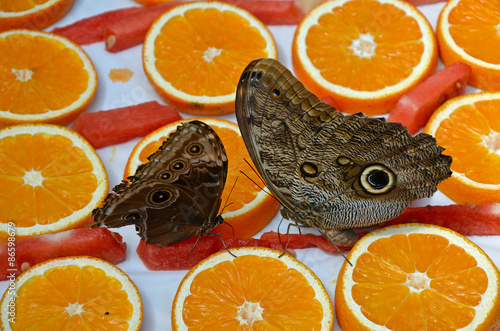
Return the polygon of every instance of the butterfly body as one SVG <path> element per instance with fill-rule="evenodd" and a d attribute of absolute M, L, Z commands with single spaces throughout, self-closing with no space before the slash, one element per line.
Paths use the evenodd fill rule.
<path fill-rule="evenodd" d="M 413 200 L 430 196 L 437 190 L 436 185 L 451 174 L 450 167 L 451 157 L 440 154 L 444 149 L 437 146 L 433 137 L 422 133 L 413 138 L 400 123 L 392 123 L 358 114 L 345 116 L 310 92 L 278 61 L 271 59 L 260 59 L 252 62 L 244 71 L 238 85 L 236 99 L 236 116 L 246 145 L 253 162 L 270 190 L 283 206 L 282 215 L 301 226 L 315 228 L 335 241 L 354 241 L 353 228 L 373 225 L 398 216 Z"/>
<path fill-rule="evenodd" d="M 197 235 L 203 236 L 224 220 L 218 213 L 221 203 L 221 197 L 227 174 L 227 158 L 223 145 L 219 138 L 209 126 L 199 121 L 192 121 L 180 125 L 163 143 L 157 152 L 148 157 L 148 162 L 141 165 L 131 177 L 116 186 L 106 199 L 103 206 L 93 211 L 93 215 L 96 225 L 104 225 L 108 227 L 118 227 L 134 224 L 142 239 L 159 246 L 168 246 Z"/>

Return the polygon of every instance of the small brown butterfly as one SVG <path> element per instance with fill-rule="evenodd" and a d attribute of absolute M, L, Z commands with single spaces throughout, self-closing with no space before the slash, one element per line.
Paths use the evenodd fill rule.
<path fill-rule="evenodd" d="M 113 188 L 112 192 L 107 196 L 102 207 L 93 211 L 95 226 L 120 227 L 128 225 L 135 225 L 141 239 L 158 246 L 169 246 L 187 239 L 195 235 L 204 236 L 217 225 L 223 223 L 223 219 L 218 213 L 221 203 L 221 197 L 225 184 L 228 166 L 226 152 L 220 139 L 210 126 L 200 121 L 189 121 L 181 124 L 163 143 L 157 151 L 148 157 L 148 162 L 140 166 L 132 176 Z"/>

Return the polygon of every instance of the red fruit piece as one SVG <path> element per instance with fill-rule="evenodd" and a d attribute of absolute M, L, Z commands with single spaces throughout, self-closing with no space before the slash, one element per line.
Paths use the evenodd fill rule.
<path fill-rule="evenodd" d="M 301 1 L 295 0 L 278 0 L 280 1 L 272 0 L 223 0 L 223 1 L 237 6 L 250 12 L 254 15 L 266 25 L 294 25 L 298 24 L 308 10 L 313 7 L 310 0 L 305 0 Z"/>
<path fill-rule="evenodd" d="M 71 24 L 63 27 L 54 28 L 51 32 L 64 36 L 81 45 L 85 45 L 99 42 L 104 40 L 103 29 L 104 24 L 129 15 L 133 13 L 141 11 L 143 7 L 131 7 L 105 12 L 97 15 L 82 19 Z"/>
<path fill-rule="evenodd" d="M 440 70 L 402 96 L 396 105 L 391 111 L 388 117 L 388 122 L 399 122 L 408 127 L 410 133 L 415 134 L 424 127 L 430 117 L 437 108 L 447 100 L 456 96 L 464 94 L 471 71 L 471 66 L 458 62 Z"/>
<path fill-rule="evenodd" d="M 329 241 L 329 240 L 322 235 L 306 234 L 288 234 L 288 244 L 287 249 L 301 249 L 306 248 L 317 247 L 327 252 L 338 253 L 338 251 Z M 287 233 L 279 234 L 273 231 L 268 231 L 261 235 L 260 239 L 268 241 L 272 244 L 279 244 L 281 239 L 281 245 L 285 247 L 287 240 Z M 338 246 L 339 249 L 343 251 L 350 249 L 352 247 L 342 246 Z M 358 233 L 358 237 L 362 236 L 367 233 Z"/>
<path fill-rule="evenodd" d="M 202 236 L 199 240 L 195 247 L 196 241 L 198 237 L 192 237 L 175 245 L 159 247 L 151 244 L 147 245 L 142 239 L 137 248 L 138 255 L 146 267 L 150 270 L 185 270 L 190 269 L 198 263 L 209 256 L 221 250 L 224 250 L 224 243 L 229 251 L 233 248 L 249 246 L 256 247 L 265 247 L 280 250 L 282 249 L 280 244 L 272 243 L 266 240 L 252 238 L 246 239 L 232 238 L 225 240 L 223 244 L 221 239 L 217 236 Z"/>
<path fill-rule="evenodd" d="M 152 101 L 141 104 L 104 111 L 84 113 L 77 118 L 72 127 L 72 129 L 81 134 L 95 148 L 101 148 L 110 145 L 122 143 L 134 138 L 144 136 L 156 129 L 169 123 L 182 118 L 174 107 L 162 105 L 155 101 Z"/>
<path fill-rule="evenodd" d="M 466 205 L 427 206 L 423 207 L 418 207 L 406 208 L 397 218 L 385 222 L 384 225 L 390 225 L 414 222 L 437 225 L 451 229 L 465 236 L 476 235 L 500 235 L 500 203 L 492 203 L 473 207 Z"/>
<path fill-rule="evenodd" d="M 169 1 L 171 2 L 155 6 L 141 8 L 143 9 L 130 15 L 106 22 L 103 27 L 103 34 L 107 50 L 111 52 L 117 52 L 143 43 L 147 32 L 153 21 L 166 11 L 174 6 L 183 2 L 184 1 Z"/>
<path fill-rule="evenodd" d="M 199 237 L 195 236 L 174 245 L 159 247 L 152 244 L 148 244 L 142 239 L 137 248 L 137 254 L 145 266 L 150 270 L 186 270 L 191 268 L 199 262 L 214 253 L 219 251 L 222 246 L 221 238 L 214 236 L 202 236 L 195 247 L 196 240 Z"/>
<path fill-rule="evenodd" d="M 45 234 L 18 241 L 10 242 L 0 246 L 0 280 L 6 280 L 12 273 L 17 276 L 23 271 L 32 266 L 47 260 L 59 257 L 76 256 L 90 256 L 102 259 L 114 264 L 124 261 L 126 257 L 126 244 L 122 240 L 122 236 L 105 228 L 79 228 L 52 234 Z"/>

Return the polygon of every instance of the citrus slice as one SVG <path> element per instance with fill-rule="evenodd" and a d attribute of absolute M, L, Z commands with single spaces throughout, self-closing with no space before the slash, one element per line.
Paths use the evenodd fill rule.
<path fill-rule="evenodd" d="M 159 94 L 168 102 L 185 112 L 201 115 L 218 115 L 234 112 L 235 91 L 240 75 L 248 63 L 257 58 L 267 57 L 276 58 L 277 48 L 272 35 L 265 25 L 249 12 L 232 5 L 219 2 L 205 2 L 201 1 L 175 6 L 157 19 L 148 32 L 143 47 L 143 63 L 146 74 Z"/>
<path fill-rule="evenodd" d="M 225 222 L 231 224 L 232 228 L 226 224 L 219 225 L 211 232 L 220 234 L 225 239 L 233 237 L 233 228 L 235 237 L 245 239 L 252 237 L 265 227 L 273 218 L 281 206 L 276 199 L 261 189 L 265 186 L 254 171 L 245 161 L 252 162 L 241 136 L 238 125 L 230 121 L 212 118 L 197 118 L 212 127 L 221 140 L 225 148 L 228 159 L 228 170 L 225 187 L 222 196 L 221 212 Z M 147 162 L 147 157 L 156 151 L 171 132 L 175 131 L 182 121 L 173 122 L 154 131 L 143 138 L 134 148 L 126 164 L 124 177 L 126 178 L 134 174 L 140 164 Z M 248 175 L 250 179 L 240 173 Z"/>
<path fill-rule="evenodd" d="M 439 185 L 438 189 L 455 202 L 461 204 L 468 204 L 480 205 L 493 202 L 500 202 L 500 156 L 498 152 L 500 147 L 500 119 L 497 112 L 500 107 L 500 92 L 483 92 L 456 97 L 443 104 L 431 117 L 424 131 L 434 136 L 438 144 L 446 149 L 445 153 L 453 158 L 451 166 L 452 176 Z"/>
<path fill-rule="evenodd" d="M 21 123 L 48 123 L 66 125 L 75 119 L 87 106 L 94 96 L 97 86 L 97 74 L 90 59 L 82 49 L 76 44 L 63 37 L 44 32 L 25 30 L 11 30 L 0 34 L 0 127 Z"/>
<path fill-rule="evenodd" d="M 30 29 L 41 30 L 53 24 L 62 18 L 72 7 L 74 0 L 4 0 L 0 2 L 0 31 L 22 28 Z"/>
<path fill-rule="evenodd" d="M 80 256 L 54 259 L 36 265 L 21 274 L 12 284 L 12 288 L 7 288 L 0 303 L 1 311 L 1 330 L 114 330 L 139 330 L 142 322 L 142 299 L 134 283 L 123 271 L 110 263 L 93 257 Z M 15 303 L 15 308 L 10 310 L 9 303 Z"/>
<path fill-rule="evenodd" d="M 25 124 L 0 129 L 0 188 L 1 186 L 0 200 L 0 243 L 5 243 L 9 233 L 14 232 L 17 240 L 40 234 L 58 232 L 72 228 L 82 227 L 92 224 L 91 211 L 98 206 L 108 193 L 108 181 L 106 171 L 98 155 L 88 142 L 75 132 L 64 127 L 48 124 Z"/>
<path fill-rule="evenodd" d="M 347 257 L 353 265 L 343 264 L 338 277 L 335 295 L 336 316 L 342 330 L 408 330 L 496 330 L 500 324 L 500 273 L 488 256 L 476 245 L 461 235 L 449 229 L 430 225 L 419 225 L 414 223 L 398 226 L 391 226 L 370 233 L 359 240 Z"/>
<path fill-rule="evenodd" d="M 322 3 L 311 10 L 298 25 L 292 45 L 292 58 L 295 73 L 308 89 L 319 97 L 327 100 L 331 98 L 333 105 L 342 111 L 352 113 L 363 112 L 368 115 L 381 114 L 390 111 L 402 95 L 430 75 L 436 68 L 438 61 L 437 45 L 432 27 L 426 19 L 413 5 L 401 0 L 335 0 Z"/>
<path fill-rule="evenodd" d="M 500 85 L 500 43 L 500 4 L 498 0 L 449 0 L 442 10 L 439 17 L 436 30 L 438 44 L 441 59 L 446 66 L 458 62 L 462 62 L 471 66 L 472 70 L 469 81 L 469 85 L 485 90 L 500 91 Z"/>
<path fill-rule="evenodd" d="M 227 329 L 238 330 L 332 330 L 334 320 L 332 303 L 322 283 L 310 269 L 299 261 L 287 254 L 279 257 L 282 252 L 263 247 L 244 247 L 230 249 L 236 258 L 224 250 L 212 255 L 198 264 L 189 271 L 180 284 L 174 299 L 172 311 L 172 330 L 186 330 L 190 329 L 217 330 Z"/>

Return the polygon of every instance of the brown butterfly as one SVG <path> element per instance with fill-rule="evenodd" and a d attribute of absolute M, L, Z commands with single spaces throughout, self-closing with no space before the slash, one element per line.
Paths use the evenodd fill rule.
<path fill-rule="evenodd" d="M 431 196 L 437 189 L 436 185 L 451 175 L 451 157 L 442 154 L 443 150 L 431 135 L 421 134 L 414 137 L 409 134 L 407 128 L 398 123 L 388 123 L 384 120 L 367 117 L 361 113 L 345 116 L 310 92 L 279 61 L 272 59 L 259 59 L 250 63 L 241 75 L 236 94 L 236 116 L 244 140 L 252 160 L 268 188 L 283 206 L 281 213 L 284 218 L 293 220 L 297 226 L 316 228 L 334 244 L 346 246 L 352 245 L 358 238 L 353 228 L 369 226 L 397 217 L 413 200 Z"/>
<path fill-rule="evenodd" d="M 93 211 L 95 226 L 120 227 L 134 224 L 141 239 L 158 246 L 169 246 L 196 235 L 202 236 L 224 221 L 218 213 L 221 203 L 221 197 L 225 184 L 228 166 L 226 152 L 220 139 L 211 127 L 200 121 L 189 121 L 181 124 L 163 143 L 157 151 L 148 157 L 148 162 L 142 165 L 136 170 L 135 174 L 113 188 L 112 192 L 107 196 L 102 207 Z"/>

